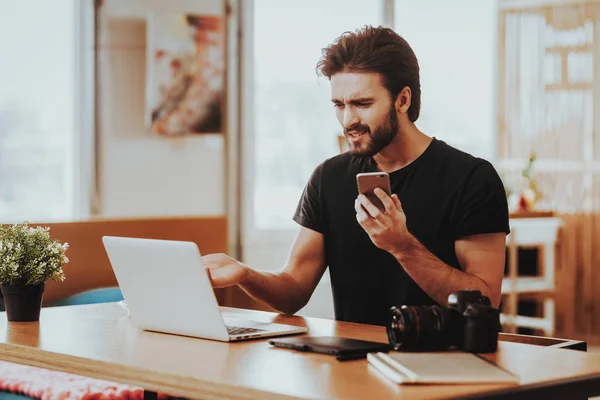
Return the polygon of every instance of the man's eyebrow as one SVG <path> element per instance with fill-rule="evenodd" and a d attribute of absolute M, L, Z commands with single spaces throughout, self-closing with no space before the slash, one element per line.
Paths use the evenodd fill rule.
<path fill-rule="evenodd" d="M 374 98 L 370 97 L 359 97 L 361 98 L 357 98 L 348 100 L 349 103 L 364 103 L 373 102 L 374 100 Z M 331 100 L 333 103 L 342 103 L 342 101 L 338 99 L 335 98 Z"/>

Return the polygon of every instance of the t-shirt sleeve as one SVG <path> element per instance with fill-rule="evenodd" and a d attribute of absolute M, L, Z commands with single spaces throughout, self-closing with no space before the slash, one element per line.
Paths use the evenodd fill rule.
<path fill-rule="evenodd" d="M 505 189 L 502 181 L 492 164 L 486 161 L 478 165 L 474 168 L 466 182 L 459 204 L 456 218 L 455 239 L 476 234 L 495 233 L 499 232 L 510 233 L 508 204 Z"/>
<path fill-rule="evenodd" d="M 323 164 L 320 164 L 313 172 L 303 191 L 292 219 L 300 225 L 312 230 L 323 233 L 322 202 L 322 196 L 321 189 L 323 169 Z"/>

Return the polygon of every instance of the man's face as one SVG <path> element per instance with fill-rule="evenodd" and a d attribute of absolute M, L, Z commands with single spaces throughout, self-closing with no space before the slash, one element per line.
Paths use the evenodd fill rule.
<path fill-rule="evenodd" d="M 345 136 L 349 144 L 351 153 L 360 156 L 374 156 L 389 144 L 398 133 L 398 121 L 394 104 L 388 91 L 383 85 L 379 74 L 371 73 L 339 73 L 331 76 L 332 101 L 336 110 L 336 116 L 343 127 Z"/>

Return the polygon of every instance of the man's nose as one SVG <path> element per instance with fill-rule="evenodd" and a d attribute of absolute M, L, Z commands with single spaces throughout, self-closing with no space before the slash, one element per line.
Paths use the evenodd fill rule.
<path fill-rule="evenodd" d="M 346 107 L 344 111 L 343 122 L 343 127 L 347 129 L 351 128 L 356 125 L 359 121 L 358 117 L 351 107 Z"/>

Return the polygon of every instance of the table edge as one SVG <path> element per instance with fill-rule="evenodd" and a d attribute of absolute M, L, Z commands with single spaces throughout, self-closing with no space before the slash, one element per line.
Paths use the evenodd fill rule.
<path fill-rule="evenodd" d="M 252 388 L 245 386 L 215 381 L 156 372 L 152 370 L 139 367 L 133 367 L 123 364 L 80 357 L 64 354 L 51 352 L 27 346 L 12 344 L 0 343 L 0 360 L 13 363 L 57 371 L 139 387 L 146 390 L 169 395 L 185 397 L 190 399 L 199 398 L 224 399 L 298 399 L 294 396 Z"/>

